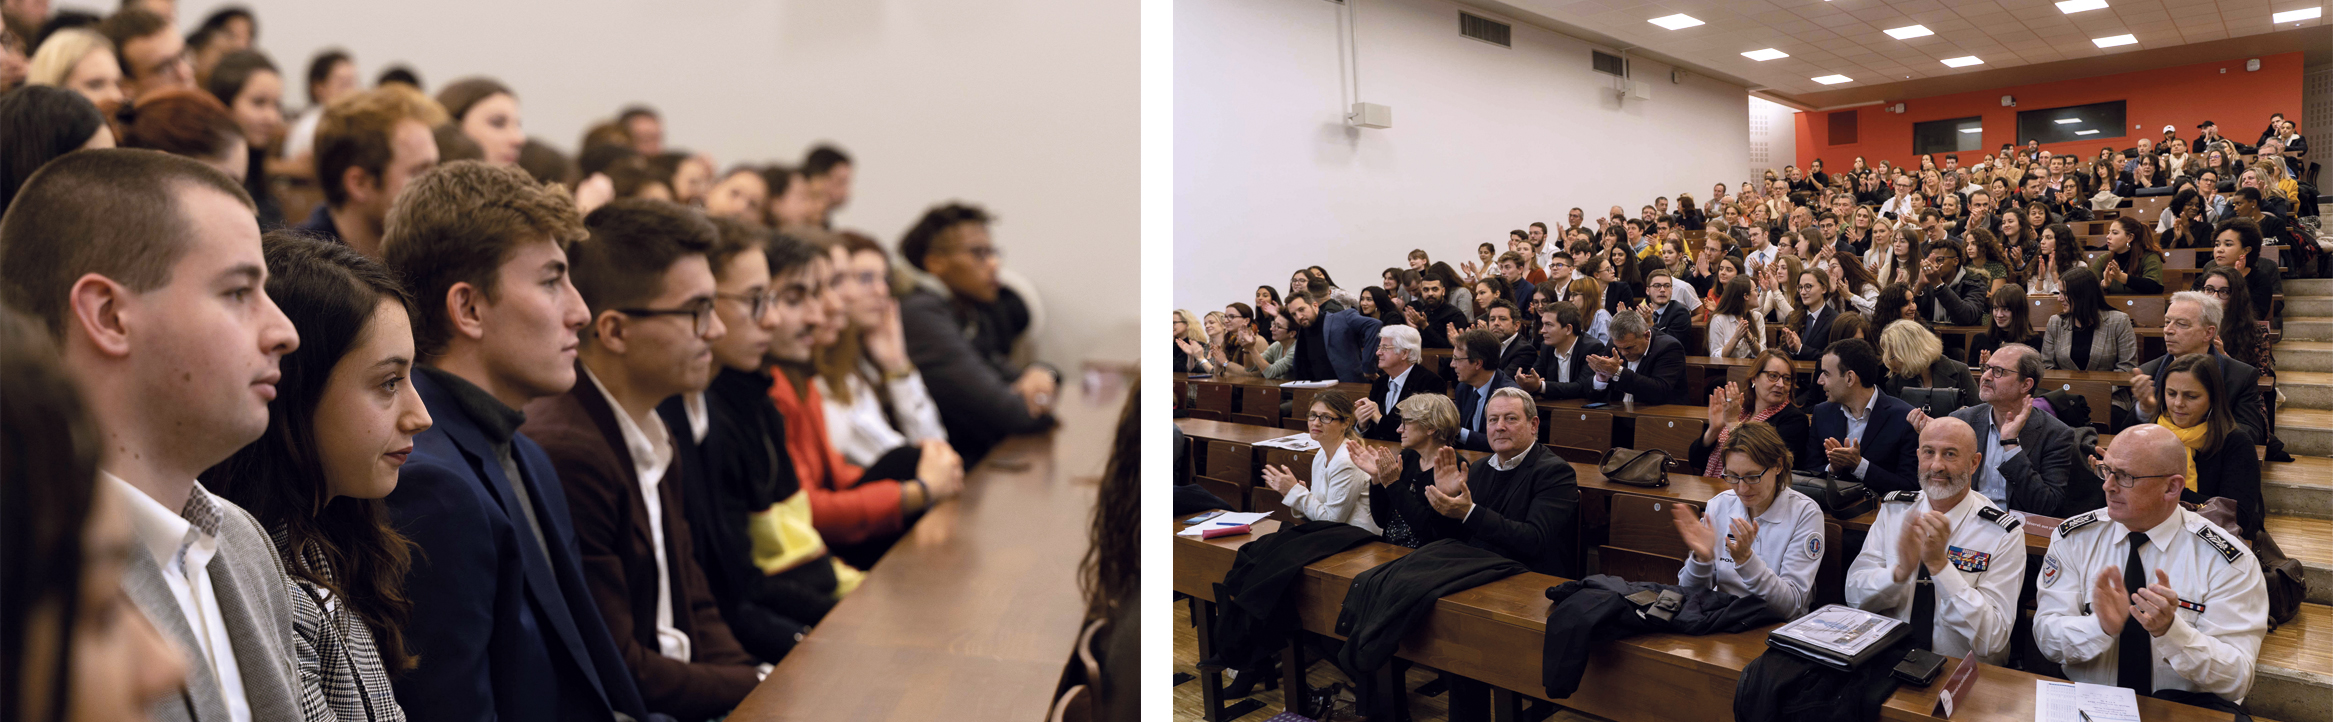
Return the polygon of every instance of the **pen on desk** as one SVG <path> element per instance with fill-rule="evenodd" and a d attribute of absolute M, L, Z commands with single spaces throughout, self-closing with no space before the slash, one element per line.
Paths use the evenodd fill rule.
<path fill-rule="evenodd" d="M 2078 708 L 2077 712 L 2083 722 L 2092 722 L 2090 716 L 2084 711 Z"/>

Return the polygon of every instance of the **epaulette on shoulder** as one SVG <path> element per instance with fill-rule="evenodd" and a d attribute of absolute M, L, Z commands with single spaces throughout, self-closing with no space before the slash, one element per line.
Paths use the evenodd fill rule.
<path fill-rule="evenodd" d="M 1919 500 L 1920 496 L 1920 492 L 1915 490 L 1900 490 L 1898 491 L 1889 492 L 1882 497 L 1884 502 L 1915 502 Z"/>
<path fill-rule="evenodd" d="M 2075 531 L 2094 524 L 2099 521 L 2097 511 L 2092 511 L 2067 518 L 2057 527 L 2057 534 L 2062 537 L 2067 536 Z"/>
<path fill-rule="evenodd" d="M 1998 526 L 2005 531 L 2016 531 L 2022 522 L 2021 516 L 2009 514 L 1996 507 L 1984 507 L 1979 510 L 1978 514 L 1981 519 Z"/>
<path fill-rule="evenodd" d="M 2222 536 L 2215 526 L 2208 523 L 2190 525 L 2189 530 L 2213 548 L 2227 563 L 2234 564 L 2241 558 L 2242 554 L 2238 547 Z"/>

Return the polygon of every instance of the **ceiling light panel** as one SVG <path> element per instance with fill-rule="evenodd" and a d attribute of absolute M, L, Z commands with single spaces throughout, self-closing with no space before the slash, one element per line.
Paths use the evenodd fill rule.
<path fill-rule="evenodd" d="M 1852 82 L 1852 79 L 1846 76 L 1837 74 L 1829 75 L 1811 78 L 1814 81 L 1826 85 L 1831 85 Z"/>
<path fill-rule="evenodd" d="M 1886 34 L 1896 39 L 1903 40 L 1933 35 L 1934 33 L 1923 25 L 1913 25 L 1909 26 L 1885 30 Z"/>
<path fill-rule="evenodd" d="M 1773 48 L 1767 48 L 1741 53 L 1741 55 L 1756 61 L 1764 61 L 1790 57 L 1788 54 Z"/>
<path fill-rule="evenodd" d="M 2109 48 L 2132 44 L 2136 43 L 2135 35 L 2123 34 L 2118 36 L 2095 38 L 2092 42 L 2099 48 Z"/>
<path fill-rule="evenodd" d="M 1648 22 L 1670 30 L 1676 30 L 1705 24 L 1700 20 L 1681 13 L 1647 20 Z"/>
<path fill-rule="evenodd" d="M 2065 14 L 2072 14 L 2086 11 L 2106 8 L 2109 4 L 2104 0 L 2066 0 L 2054 4 Z"/>
<path fill-rule="evenodd" d="M 1964 57 L 1951 58 L 1943 60 L 1942 63 L 1950 67 L 1956 68 L 1983 64 L 1984 61 L 1975 56 L 1962 56 Z"/>
<path fill-rule="evenodd" d="M 2272 17 L 2273 23 L 2280 24 L 2290 22 L 2297 22 L 2321 17 L 2323 6 L 2315 7 L 2276 13 Z"/>

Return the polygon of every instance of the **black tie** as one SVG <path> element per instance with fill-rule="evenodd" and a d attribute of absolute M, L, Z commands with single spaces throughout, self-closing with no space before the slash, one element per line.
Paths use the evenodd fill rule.
<path fill-rule="evenodd" d="M 2125 621 L 2120 634 L 2118 661 L 2118 686 L 2131 689 L 2142 695 L 2151 695 L 2153 691 L 2152 676 L 2151 636 L 2133 615 Z M 2139 549 L 2147 543 L 2148 537 L 2142 532 L 2131 532 L 2128 537 L 2130 550 L 2124 569 L 2126 593 L 2133 593 L 2145 587 L 2147 579 Z"/>
<path fill-rule="evenodd" d="M 1936 607 L 1934 587 L 1930 574 L 1923 563 L 1918 569 L 1914 592 L 1911 641 L 1915 648 L 1933 651 L 1933 639 Z"/>

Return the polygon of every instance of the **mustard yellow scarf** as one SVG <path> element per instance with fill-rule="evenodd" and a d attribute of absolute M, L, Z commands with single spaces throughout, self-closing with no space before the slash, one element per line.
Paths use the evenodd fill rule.
<path fill-rule="evenodd" d="M 2209 421 L 2201 422 L 2192 427 L 2182 427 L 2177 425 L 2167 413 L 2158 417 L 2156 423 L 2171 432 L 2182 441 L 2186 451 L 2185 483 L 2188 490 L 2193 491 L 2197 490 L 2197 469 L 2195 461 L 2195 453 L 2203 446 Z"/>

